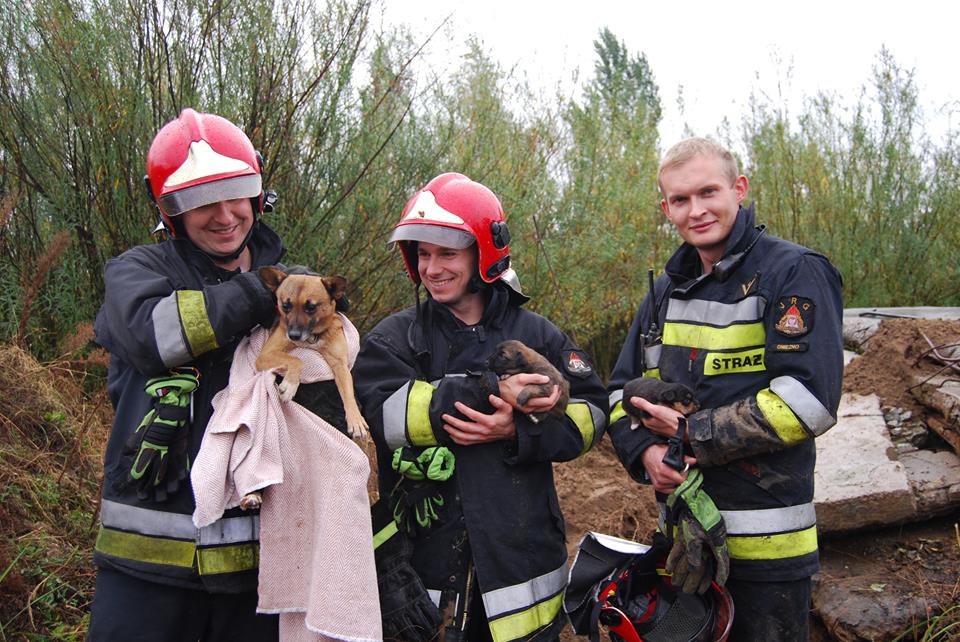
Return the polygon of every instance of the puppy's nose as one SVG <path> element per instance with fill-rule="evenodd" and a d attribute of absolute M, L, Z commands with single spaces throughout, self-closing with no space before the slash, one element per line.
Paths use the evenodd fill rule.
<path fill-rule="evenodd" d="M 287 328 L 287 334 L 288 338 L 292 341 L 301 341 L 306 339 L 307 333 L 305 328 L 298 326 L 292 326 Z"/>

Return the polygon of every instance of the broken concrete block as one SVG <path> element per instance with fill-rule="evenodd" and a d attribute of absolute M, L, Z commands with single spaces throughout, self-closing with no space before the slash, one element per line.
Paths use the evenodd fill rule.
<path fill-rule="evenodd" d="M 817 461 L 815 472 L 815 501 L 819 530 L 824 533 L 847 531 L 913 520 L 917 515 L 917 507 L 905 469 L 898 459 L 880 409 L 878 398 L 874 395 L 863 396 L 844 394 L 841 401 L 837 424 L 826 433 L 816 439 Z"/>
<path fill-rule="evenodd" d="M 833 639 L 846 642 L 870 642 L 890 641 L 911 625 L 927 617 L 927 603 L 921 596 L 910 594 L 910 587 L 877 582 L 871 577 L 825 578 L 817 575 L 814 582 L 813 591 L 814 609 L 821 619 Z"/>
<path fill-rule="evenodd" d="M 920 516 L 925 519 L 935 515 L 948 513 L 960 506 L 960 459 L 953 452 L 947 451 L 916 450 L 900 454 L 900 460 L 904 467 L 914 492 Z"/>

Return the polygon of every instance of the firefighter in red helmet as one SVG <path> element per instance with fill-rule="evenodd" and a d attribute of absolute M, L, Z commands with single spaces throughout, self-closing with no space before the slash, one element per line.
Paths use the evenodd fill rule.
<path fill-rule="evenodd" d="M 157 133 L 147 156 L 146 186 L 169 238 L 161 243 L 137 246 L 108 261 L 104 273 L 105 299 L 95 322 L 96 340 L 112 354 L 107 383 L 116 414 L 106 450 L 100 528 L 94 551 L 97 576 L 89 634 L 89 640 L 223 641 L 278 639 L 277 616 L 257 615 L 258 514 L 232 509 L 212 525 L 197 530 L 192 523 L 193 500 L 188 473 L 212 412 L 211 399 L 227 385 L 234 347 L 257 324 L 269 327 L 275 314 L 276 300 L 255 274 L 257 267 L 278 264 L 284 251 L 280 238 L 258 216 L 272 205 L 273 195 L 262 188 L 260 157 L 243 131 L 221 116 L 186 109 Z"/>
<path fill-rule="evenodd" d="M 564 528 L 552 475 L 552 462 L 571 460 L 588 451 L 603 436 L 606 395 L 587 355 L 547 319 L 521 308 L 526 301 L 510 262 L 509 234 L 501 203 L 491 190 L 459 173 L 438 175 L 409 200 L 390 240 L 399 247 L 411 280 L 427 289 L 426 300 L 381 321 L 365 338 L 354 370 L 358 397 L 367 411 L 377 449 L 381 500 L 374 518 L 385 637 L 404 640 L 430 640 L 443 628 L 446 641 L 556 639 L 564 623 L 560 608 L 568 570 Z M 516 339 L 544 355 L 569 380 L 571 400 L 564 415 L 534 421 L 529 413 L 549 410 L 557 402 L 557 393 L 521 405 L 516 398 L 524 384 L 547 382 L 542 375 L 520 373 L 500 380 L 484 364 L 501 341 Z M 412 567 L 419 593 L 390 583 L 402 561 Z"/>

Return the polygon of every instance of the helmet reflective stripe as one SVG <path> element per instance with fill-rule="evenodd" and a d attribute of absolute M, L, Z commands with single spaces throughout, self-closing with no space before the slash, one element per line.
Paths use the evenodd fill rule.
<path fill-rule="evenodd" d="M 254 174 L 234 177 L 213 182 L 202 183 L 188 188 L 166 194 L 160 200 L 160 206 L 164 213 L 170 216 L 176 216 L 190 210 L 217 202 L 240 198 L 253 198 L 259 196 L 261 192 L 261 175 Z"/>
<path fill-rule="evenodd" d="M 213 176 L 255 170 L 242 160 L 228 157 L 218 153 L 204 140 L 191 142 L 185 162 L 174 172 L 167 177 L 163 184 L 164 188 L 170 188 Z"/>
<path fill-rule="evenodd" d="M 405 241 L 414 241 L 431 243 L 444 247 L 456 249 L 466 249 L 477 241 L 472 235 L 464 231 L 454 228 L 425 224 L 409 224 L 395 228 L 388 242 L 393 243 Z"/>

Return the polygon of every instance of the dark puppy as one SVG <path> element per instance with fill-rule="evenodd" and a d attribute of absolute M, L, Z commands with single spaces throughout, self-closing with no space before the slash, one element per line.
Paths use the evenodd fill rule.
<path fill-rule="evenodd" d="M 569 398 L 569 383 L 561 374 L 544 356 L 517 340 L 509 340 L 499 344 L 494 353 L 487 359 L 486 366 L 501 378 L 520 373 L 532 373 L 546 375 L 551 380 L 547 384 L 531 384 L 524 387 L 517 399 L 519 405 L 525 405 L 531 398 L 551 396 L 555 384 L 559 387 L 560 395 L 554 407 L 548 413 L 532 413 L 528 415 L 533 421 L 538 422 L 546 416 L 563 417 Z"/>
<path fill-rule="evenodd" d="M 686 416 L 699 409 L 699 403 L 691 389 L 681 383 L 668 383 L 656 378 L 648 377 L 640 377 L 628 381 L 623 387 L 623 408 L 633 419 L 633 428 L 643 419 L 649 418 L 649 414 L 629 402 L 630 397 L 640 397 L 652 403 L 673 408 Z"/>

